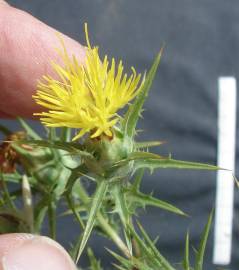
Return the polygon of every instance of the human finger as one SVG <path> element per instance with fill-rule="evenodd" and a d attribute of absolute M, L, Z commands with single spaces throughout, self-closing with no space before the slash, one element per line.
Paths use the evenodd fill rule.
<path fill-rule="evenodd" d="M 17 269 L 28 270 L 51 270 L 55 269 L 60 270 L 75 270 L 77 269 L 67 252 L 57 243 L 49 238 L 40 236 L 36 236 L 29 234 L 16 234 L 8 234 L 0 236 L 0 270 L 13 270 Z"/>
<path fill-rule="evenodd" d="M 55 49 L 60 46 L 59 39 L 56 34 L 57 31 L 25 12 L 3 3 L 0 7 L 0 95 L 0 111 L 5 114 L 14 116 L 31 117 L 33 112 L 37 110 L 37 106 L 32 99 L 32 95 L 36 90 L 37 81 L 44 75 L 48 74 L 52 75 L 52 70 L 50 60 L 59 61 L 59 57 Z M 85 52 L 84 47 L 72 39 L 62 34 L 63 39 L 68 52 L 75 55 L 79 62 L 83 62 Z"/>

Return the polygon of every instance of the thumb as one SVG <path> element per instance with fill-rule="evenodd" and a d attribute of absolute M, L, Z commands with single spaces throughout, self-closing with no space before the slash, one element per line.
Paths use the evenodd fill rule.
<path fill-rule="evenodd" d="M 75 270 L 77 269 L 67 252 L 57 243 L 49 238 L 40 236 L 36 236 L 28 234 L 8 234 L 0 236 L 0 270 L 14 270 L 18 269 L 25 270 L 55 270 L 53 269 L 62 270 Z"/>
<path fill-rule="evenodd" d="M 0 0 L 0 5 L 8 5 L 8 3 L 3 0 Z"/>

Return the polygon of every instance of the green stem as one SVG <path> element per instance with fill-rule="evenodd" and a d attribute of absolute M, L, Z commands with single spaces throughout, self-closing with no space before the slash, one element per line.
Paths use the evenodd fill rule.
<path fill-rule="evenodd" d="M 55 202 L 50 202 L 48 207 L 48 211 L 49 225 L 50 235 L 52 239 L 56 240 L 56 206 Z"/>
<path fill-rule="evenodd" d="M 41 198 L 35 206 L 33 212 L 34 210 L 34 232 L 38 234 L 40 234 L 43 222 L 44 222 L 48 210 L 48 206 L 50 202 L 48 194 L 41 194 Z"/>
<path fill-rule="evenodd" d="M 62 142 L 70 142 L 71 140 L 71 128 L 66 127 L 62 127 L 61 130 L 60 138 Z"/>
<path fill-rule="evenodd" d="M 124 233 L 126 241 L 128 248 L 132 255 L 132 244 L 130 231 L 128 230 L 128 226 L 133 224 L 130 223 L 130 215 L 127 205 L 124 192 L 123 192 L 121 184 L 116 183 L 116 184 L 113 185 L 112 190 L 112 191 L 114 195 L 116 204 L 116 208 L 118 212 L 122 224 L 124 229 Z"/>
<path fill-rule="evenodd" d="M 85 225 L 82 220 L 78 212 L 76 211 L 72 197 L 72 195 L 71 194 L 67 194 L 66 196 L 66 200 L 70 209 L 71 209 L 76 219 L 79 223 L 81 227 L 84 231 L 85 228 Z"/>
<path fill-rule="evenodd" d="M 4 196 L 5 199 L 7 203 L 12 210 L 14 210 L 14 212 L 18 210 L 17 209 L 9 193 L 8 188 L 5 181 L 2 176 L 2 174 L 0 171 L 1 182 L 3 190 Z"/>

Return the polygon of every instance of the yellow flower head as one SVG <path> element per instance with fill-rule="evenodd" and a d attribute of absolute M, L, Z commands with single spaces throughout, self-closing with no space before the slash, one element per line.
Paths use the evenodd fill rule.
<path fill-rule="evenodd" d="M 62 42 L 63 49 L 60 53 L 64 63 L 64 68 L 55 62 L 51 63 L 60 80 L 59 81 L 49 76 L 43 76 L 44 82 L 38 82 L 36 95 L 33 97 L 38 104 L 48 109 L 48 112 L 43 112 L 36 114 L 41 116 L 40 120 L 45 125 L 51 127 L 67 127 L 80 129 L 79 133 L 72 139 L 75 140 L 79 138 L 89 131 L 92 138 L 97 137 L 103 134 L 108 136 L 112 136 L 112 128 L 117 122 L 119 118 L 117 111 L 131 101 L 139 92 L 141 87 L 139 85 L 141 75 L 136 73 L 133 67 L 131 76 L 127 76 L 127 74 L 123 74 L 123 66 L 121 60 L 117 66 L 114 57 L 110 62 L 106 55 L 101 62 L 98 51 L 98 47 L 91 47 L 88 36 L 87 26 L 85 23 L 85 31 L 87 43 L 85 65 L 79 64 L 74 56 L 70 59 Z"/>

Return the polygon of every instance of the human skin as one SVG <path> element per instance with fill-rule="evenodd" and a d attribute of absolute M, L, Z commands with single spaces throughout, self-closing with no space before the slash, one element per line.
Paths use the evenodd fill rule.
<path fill-rule="evenodd" d="M 49 74 L 53 75 L 49 59 L 59 61 L 55 48 L 59 46 L 59 40 L 56 34 L 56 30 L 41 22 L 29 14 L 25 12 L 10 6 L 4 1 L 0 0 L 0 102 L 0 118 L 6 118 L 19 116 L 26 117 L 32 117 L 33 112 L 40 110 L 32 99 L 32 95 L 35 94 L 37 81 L 45 74 Z M 72 270 L 76 268 L 66 251 L 60 245 L 46 237 L 36 236 L 28 234 L 8 234 L 6 235 L 0 235 L 0 270 L 51 270 L 55 269 L 60 270 Z M 65 35 L 61 34 L 68 52 L 76 56 L 79 62 L 83 62 L 84 58 L 84 47 L 75 41 Z"/>
<path fill-rule="evenodd" d="M 56 61 L 60 61 L 57 53 L 55 49 L 61 45 L 57 36 L 57 30 L 53 29 L 24 11 L 15 8 L 10 6 L 4 1 L 0 0 L 0 88 L 0 117 L 15 116 L 28 117 L 32 117 L 33 112 L 35 112 L 39 109 L 32 99 L 32 95 L 36 90 L 37 80 L 41 79 L 44 74 L 53 75 L 50 60 Z M 84 58 L 84 47 L 72 39 L 62 34 L 61 35 L 68 52 L 75 55 L 80 63 Z"/>

